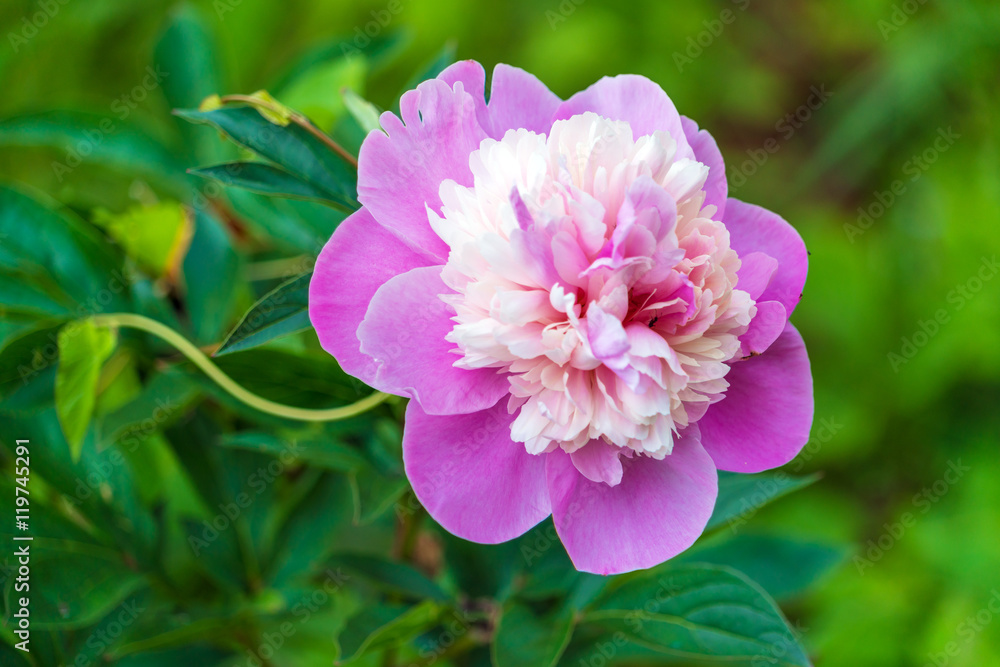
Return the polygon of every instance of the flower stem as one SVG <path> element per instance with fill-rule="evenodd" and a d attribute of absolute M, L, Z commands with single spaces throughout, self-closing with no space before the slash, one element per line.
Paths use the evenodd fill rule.
<path fill-rule="evenodd" d="M 377 392 L 351 405 L 326 409 L 307 409 L 288 406 L 274 402 L 254 394 L 238 384 L 223 372 L 197 347 L 179 333 L 159 322 L 140 315 L 128 313 L 95 314 L 92 319 L 96 325 L 138 329 L 158 337 L 170 344 L 192 362 L 220 387 L 245 404 L 262 412 L 293 420 L 317 422 L 343 420 L 360 414 L 376 406 L 388 398 L 388 394 Z"/>

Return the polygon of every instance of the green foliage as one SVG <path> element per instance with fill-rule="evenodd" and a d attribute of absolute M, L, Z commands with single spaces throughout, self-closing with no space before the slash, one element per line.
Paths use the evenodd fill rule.
<path fill-rule="evenodd" d="M 1000 652 L 992 624 L 974 626 L 996 587 L 1000 548 L 987 528 L 1000 522 L 995 406 L 1000 396 L 1000 308 L 994 279 L 961 295 L 1000 242 L 1000 138 L 996 126 L 1000 12 L 987 0 L 961 0 L 897 15 L 901 2 L 822 1 L 779 11 L 744 3 L 512 3 L 464 7 L 456 3 L 333 2 L 64 3 L 25 44 L 17 40 L 45 3 L 15 0 L 1 11 L 5 92 L 0 105 L 0 356 L 0 539 L 11 545 L 16 440 L 31 442 L 32 654 L 13 649 L 11 556 L 0 549 L 0 663 L 16 665 L 230 666 L 394 665 L 803 664 L 814 654 L 825 665 L 995 664 Z M 141 313 L 216 351 L 215 363 L 238 383 L 271 400 L 311 409 L 350 404 L 369 393 L 321 350 L 305 311 L 310 264 L 341 220 L 357 207 L 356 170 L 330 143 L 354 156 L 383 109 L 397 109 L 399 93 L 466 57 L 523 66 L 565 98 L 605 75 L 639 72 L 661 83 L 681 110 L 714 134 L 726 158 L 733 196 L 777 210 L 801 232 L 812 253 L 806 294 L 794 317 L 809 347 L 818 394 L 813 440 L 787 470 L 748 476 L 723 474 L 710 534 L 671 564 L 616 578 L 577 573 L 549 520 L 507 545 L 475 545 L 435 527 L 408 490 L 400 454 L 402 403 L 392 401 L 347 421 L 311 425 L 260 412 L 233 398 L 158 339 L 138 331 L 93 326 L 91 316 L 114 312 Z M 827 86 L 832 97 L 802 123 L 781 125 L 807 101 L 812 86 Z M 950 126 L 961 138 L 916 173 L 912 163 Z M 972 470 L 938 494 L 949 464 L 960 460 Z M 736 16 L 717 36 L 708 29 L 727 8 Z M 274 94 L 241 102 L 224 97 L 262 89 Z M 780 150 L 755 161 L 772 136 Z M 948 318 L 927 334 L 939 308 Z"/>

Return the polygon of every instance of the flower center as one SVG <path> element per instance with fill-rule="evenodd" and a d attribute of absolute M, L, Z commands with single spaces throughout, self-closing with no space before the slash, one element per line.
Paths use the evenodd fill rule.
<path fill-rule="evenodd" d="M 555 123 L 547 136 L 523 130 L 510 130 L 500 141 L 486 139 L 469 158 L 475 184 L 468 188 L 446 180 L 440 187 L 442 214 L 429 211 L 430 225 L 451 249 L 442 279 L 455 292 L 441 297 L 455 309 L 455 325 L 447 339 L 456 346 L 458 368 L 493 368 L 508 375 L 511 386 L 510 410 L 518 410 L 511 436 L 534 454 L 561 448 L 570 453 L 612 448 L 615 455 L 666 457 L 679 430 L 700 419 L 711 403 L 721 400 L 728 385 L 724 377 L 757 308 L 748 294 L 735 288 L 740 262 L 724 225 L 713 218 L 715 206 L 704 206 L 707 166 L 676 155 L 676 141 L 663 131 L 635 139 L 629 125 L 586 113 Z"/>

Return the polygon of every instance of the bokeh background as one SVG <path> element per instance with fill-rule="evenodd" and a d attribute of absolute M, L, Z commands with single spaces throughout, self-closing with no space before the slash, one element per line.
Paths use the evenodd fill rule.
<path fill-rule="evenodd" d="M 604 75 L 638 72 L 661 84 L 682 111 L 715 135 L 727 162 L 732 195 L 777 211 L 799 230 L 812 254 L 804 299 L 793 317 L 808 344 L 815 377 L 816 415 L 813 438 L 790 472 L 824 474 L 818 483 L 749 515 L 740 535 L 782 534 L 844 549 L 842 559 L 818 583 L 781 601 L 819 665 L 947 665 L 978 667 L 1000 663 L 1000 619 L 987 606 L 1000 595 L 1000 264 L 1000 6 L 992 0 L 824 0 L 820 2 L 544 0 L 474 3 L 451 0 L 285 0 L 208 0 L 183 6 L 164 1 L 5 0 L 0 13 L 0 181 L 21 183 L 92 222 L 156 200 L 178 199 L 180 186 L 161 176 L 167 165 L 183 169 L 215 162 L 226 150 L 207 128 L 183 128 L 170 113 L 170 98 L 194 106 L 207 93 L 247 93 L 263 88 L 322 122 L 333 124 L 343 111 L 338 91 L 345 85 L 387 110 L 413 75 L 449 50 L 487 65 L 504 62 L 528 69 L 564 99 Z M 288 272 L 288 258 L 309 257 L 337 220 L 271 234 L 287 212 L 248 200 L 235 203 L 228 265 L 183 266 L 190 280 L 225 280 L 229 296 L 204 295 L 203 319 L 183 326 L 201 344 L 216 343 L 260 291 Z M 390 57 L 301 75 L 303 54 L 338 37 L 354 38 L 366 30 L 399 42 Z M 155 433 L 138 484 L 182 495 L 188 485 Z M 56 168 L 77 140 L 66 136 L 109 119 L 112 125 L 94 152 L 64 174 Z M 205 74 L 195 86 L 167 77 L 138 94 L 151 64 L 180 56 Z M 194 13 L 207 34 L 173 45 L 174 54 L 157 53 L 167 23 Z M 302 388 L 286 375 L 287 387 L 255 386 L 273 397 L 322 404 L 326 387 Z M 169 424 L 171 442 L 204 428 L 245 427 L 240 416 Z M 253 381 L 253 365 L 285 363 L 281 346 L 254 361 L 233 361 L 227 370 Z M 41 420 L 15 408 L 3 418 L 45 438 Z M 133 397 L 151 368 L 135 368 Z M 144 136 L 170 148 L 143 151 Z M 383 431 L 395 428 L 387 408 Z M 72 111 L 72 118 L 36 115 Z"/>

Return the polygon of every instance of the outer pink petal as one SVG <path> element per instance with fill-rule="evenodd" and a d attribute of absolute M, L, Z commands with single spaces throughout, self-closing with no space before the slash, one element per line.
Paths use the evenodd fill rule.
<path fill-rule="evenodd" d="M 790 317 L 801 297 L 808 269 L 808 256 L 804 242 L 796 230 L 780 216 L 763 208 L 730 198 L 727 203 L 726 214 L 723 220 L 730 234 L 732 246 L 741 257 L 754 252 L 762 252 L 778 260 L 778 266 L 758 301 L 780 301 Z"/>
<path fill-rule="evenodd" d="M 390 279 L 374 294 L 358 333 L 362 352 L 373 358 L 378 366 L 372 385 L 383 391 L 408 396 L 416 400 L 428 414 L 440 415 L 473 413 L 490 407 L 509 392 L 509 380 L 494 369 L 465 370 L 452 365 L 461 357 L 453 352 L 455 345 L 444 339 L 454 326 L 450 318 L 454 315 L 454 310 L 439 298 L 450 291 L 440 278 L 441 266 L 418 268 Z"/>
<path fill-rule="evenodd" d="M 709 167 L 709 174 L 705 185 L 706 197 L 705 203 L 717 206 L 717 212 L 713 217 L 717 220 L 723 220 L 728 194 L 728 188 L 724 162 L 723 158 L 715 140 L 706 130 L 700 130 L 696 122 L 682 115 L 681 120 L 684 133 L 694 153 L 695 159 Z"/>
<path fill-rule="evenodd" d="M 468 157 L 486 135 L 477 118 L 474 99 L 459 81 L 452 87 L 442 80 L 434 79 L 420 84 L 417 89 L 405 93 L 400 100 L 401 120 L 391 113 L 385 112 L 379 121 L 386 132 L 373 131 L 366 137 L 359 154 L 358 191 L 359 201 L 369 210 L 376 220 L 417 251 L 443 263 L 449 249 L 429 226 L 426 206 L 440 212 L 439 186 L 444 179 L 451 179 L 466 187 L 473 184 Z"/>
<path fill-rule="evenodd" d="M 613 78 L 605 77 L 561 104 L 556 111 L 554 120 L 559 120 L 590 111 L 608 119 L 629 122 L 635 138 L 651 134 L 656 131 L 665 131 L 678 143 L 678 157 L 694 158 L 694 153 L 683 130 L 680 117 L 673 103 L 659 85 L 645 77 L 636 75 L 621 75 Z"/>
<path fill-rule="evenodd" d="M 553 93 L 537 78 L 521 69 L 505 64 L 498 64 L 494 69 L 491 82 L 491 91 L 488 106 L 485 101 L 485 71 L 477 61 L 467 60 L 452 64 L 437 77 L 451 85 L 459 80 L 475 100 L 477 114 L 480 124 L 490 137 L 500 140 L 507 130 L 523 128 L 541 134 L 546 134 L 550 131 L 555 112 L 561 102 L 560 98 Z"/>
<path fill-rule="evenodd" d="M 561 102 L 560 98 L 552 92 L 537 78 L 521 69 L 504 64 L 498 64 L 494 69 L 491 84 L 491 94 L 488 107 L 492 122 L 494 137 L 500 139 L 507 130 L 522 128 L 541 134 L 546 134 L 550 131 L 555 113 Z"/>
<path fill-rule="evenodd" d="M 546 470 L 555 526 L 560 538 L 577 569 L 598 574 L 614 574 L 651 567 L 670 559 L 690 547 L 702 532 L 712 513 L 717 494 L 717 474 L 714 464 L 699 442 L 696 425 L 686 429 L 669 456 L 662 460 L 639 456 L 623 460 L 624 471 L 621 483 L 613 487 L 586 479 L 574 466 L 569 456 L 560 450 L 548 454 Z"/>
<path fill-rule="evenodd" d="M 375 292 L 390 278 L 414 268 L 427 265 L 428 261 L 413 251 L 377 223 L 365 208 L 361 208 L 342 222 L 324 247 L 317 260 L 309 288 L 309 316 L 324 349 L 335 357 L 345 371 L 369 384 L 374 380 L 376 366 L 373 359 L 361 353 L 357 332 Z"/>
<path fill-rule="evenodd" d="M 403 458 L 407 476 L 419 500 L 435 520 L 451 533 L 471 541 L 494 544 L 519 536 L 548 516 L 551 511 L 545 476 L 545 457 L 528 454 L 523 445 L 510 440 L 510 424 L 515 416 L 508 413 L 505 400 L 488 410 L 466 415 L 440 417 L 427 415 L 413 400 L 407 408 L 403 444 Z"/>
<path fill-rule="evenodd" d="M 726 378 L 730 384 L 723 400 L 712 405 L 699 423 L 703 444 L 719 469 L 744 473 L 759 472 L 780 466 L 792 460 L 808 441 L 814 410 L 812 379 L 808 357 L 801 336 L 791 324 L 787 324 L 784 331 L 763 355 L 734 364 Z"/>

